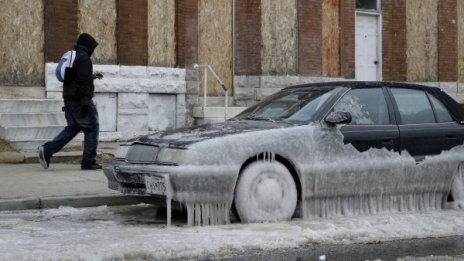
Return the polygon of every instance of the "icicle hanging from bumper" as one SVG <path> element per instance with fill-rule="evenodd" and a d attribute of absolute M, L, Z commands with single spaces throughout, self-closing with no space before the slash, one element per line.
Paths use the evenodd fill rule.
<path fill-rule="evenodd" d="M 188 224 L 189 226 L 198 225 L 214 225 L 229 224 L 230 220 L 229 216 L 230 204 L 228 203 L 187 203 L 186 206 L 187 206 Z"/>

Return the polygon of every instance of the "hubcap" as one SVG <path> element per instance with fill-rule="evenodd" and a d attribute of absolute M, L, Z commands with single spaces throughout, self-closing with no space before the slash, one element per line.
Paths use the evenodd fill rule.
<path fill-rule="evenodd" d="M 271 177 L 266 177 L 259 181 L 258 182 L 254 191 L 254 197 L 258 207 L 269 212 L 274 210 L 279 207 L 282 201 L 283 197 L 283 193 L 282 188 L 278 181 Z"/>

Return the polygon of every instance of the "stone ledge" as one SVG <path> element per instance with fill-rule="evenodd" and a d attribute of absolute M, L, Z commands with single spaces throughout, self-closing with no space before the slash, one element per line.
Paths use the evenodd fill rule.
<path fill-rule="evenodd" d="M 185 126 L 187 119 L 187 111 L 190 107 L 186 103 L 187 92 L 194 93 L 198 85 L 192 82 L 186 83 L 186 69 L 164 67 L 142 66 L 98 65 L 94 65 L 94 71 L 103 73 L 105 78 L 95 81 L 95 103 L 101 116 L 100 125 L 101 130 L 112 133 L 111 136 L 120 140 L 127 140 L 134 137 L 129 134 L 133 132 L 147 132 Z M 55 71 L 56 63 L 47 63 L 45 67 L 45 78 L 47 98 L 61 100 L 62 94 L 62 84 L 55 78 Z"/>
<path fill-rule="evenodd" d="M 36 87 L 32 86 L 0 86 L 0 99 L 44 99 L 45 97 L 45 88 L 41 86 Z"/>
<path fill-rule="evenodd" d="M 100 65 L 94 65 L 94 71 L 100 72 L 104 75 L 103 79 L 95 81 L 95 92 L 115 93 L 122 92 L 153 93 L 167 93 L 174 94 L 187 92 L 186 81 L 186 70 L 184 69 L 163 67 L 141 66 Z M 55 74 L 56 63 L 46 63 L 45 68 L 45 83 L 47 92 L 62 92 L 62 83 L 57 80 Z"/>

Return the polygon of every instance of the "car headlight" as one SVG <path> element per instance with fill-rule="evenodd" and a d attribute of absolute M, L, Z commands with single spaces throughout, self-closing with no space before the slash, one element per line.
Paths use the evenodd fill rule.
<path fill-rule="evenodd" d="M 167 148 L 161 148 L 157 156 L 156 161 L 162 163 L 179 163 L 183 162 L 183 158 L 185 157 L 186 149 L 173 148 L 169 148 L 165 147 Z"/>

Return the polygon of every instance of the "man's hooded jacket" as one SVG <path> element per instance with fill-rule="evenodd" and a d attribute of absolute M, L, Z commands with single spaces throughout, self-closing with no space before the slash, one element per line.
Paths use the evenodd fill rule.
<path fill-rule="evenodd" d="M 63 83 L 63 97 L 65 101 L 81 101 L 84 106 L 91 100 L 94 95 L 94 85 L 92 76 L 93 72 L 93 65 L 90 58 L 98 44 L 96 40 L 91 35 L 83 32 L 78 38 L 77 43 L 74 49 L 76 52 L 76 58 L 74 63 L 72 76 Z"/>

